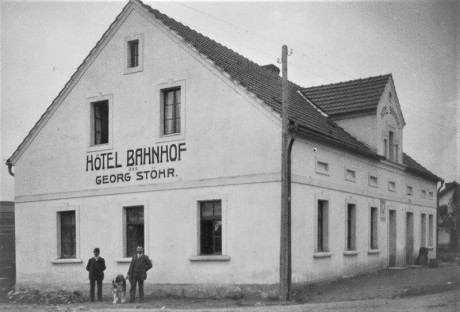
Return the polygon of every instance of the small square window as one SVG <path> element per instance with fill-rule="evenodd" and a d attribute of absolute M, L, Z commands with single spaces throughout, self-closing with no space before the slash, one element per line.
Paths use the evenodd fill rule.
<path fill-rule="evenodd" d="M 378 180 L 377 176 L 371 175 L 369 175 L 369 186 L 376 187 L 378 187 Z"/>
<path fill-rule="evenodd" d="M 388 184 L 388 190 L 394 192 L 395 192 L 396 188 L 396 183 L 393 181 L 389 181 Z"/>
<path fill-rule="evenodd" d="M 345 171 L 345 180 L 355 182 L 356 180 L 356 172 L 355 170 L 347 169 Z"/>
<path fill-rule="evenodd" d="M 316 172 L 317 173 L 325 175 L 329 175 L 329 164 L 326 162 L 322 160 L 316 160 L 316 164 L 315 168 Z"/>
<path fill-rule="evenodd" d="M 406 193 L 408 196 L 412 196 L 413 194 L 413 187 L 411 186 L 407 186 Z"/>
<path fill-rule="evenodd" d="M 421 190 L 421 198 L 426 198 L 426 190 Z"/>
<path fill-rule="evenodd" d="M 433 199 L 434 195 L 433 192 L 430 191 L 429 194 L 429 199 Z"/>

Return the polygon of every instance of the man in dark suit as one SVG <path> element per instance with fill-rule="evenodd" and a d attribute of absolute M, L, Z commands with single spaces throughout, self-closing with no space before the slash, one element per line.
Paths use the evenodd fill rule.
<path fill-rule="evenodd" d="M 102 301 L 102 282 L 104 277 L 104 273 L 103 273 L 106 268 L 105 264 L 105 260 L 99 256 L 100 252 L 100 248 L 95 248 L 93 252 L 95 257 L 89 259 L 86 269 L 89 273 L 90 287 L 90 297 L 91 301 L 95 301 L 95 285 L 97 281 L 97 297 L 98 301 Z"/>
<path fill-rule="evenodd" d="M 147 255 L 144 255 L 142 246 L 137 246 L 137 254 L 133 256 L 127 275 L 131 285 L 130 292 L 130 302 L 134 302 L 135 298 L 137 284 L 139 284 L 139 299 L 142 303 L 144 296 L 144 291 L 143 284 L 147 277 L 147 271 L 152 268 L 152 263 Z"/>

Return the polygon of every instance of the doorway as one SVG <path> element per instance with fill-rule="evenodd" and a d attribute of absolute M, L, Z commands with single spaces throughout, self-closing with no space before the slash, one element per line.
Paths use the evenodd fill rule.
<path fill-rule="evenodd" d="M 414 218 L 413 213 L 409 212 L 406 215 L 406 265 L 411 265 L 415 262 L 413 260 L 414 252 Z"/>
<path fill-rule="evenodd" d="M 392 267 L 396 266 L 396 237 L 397 239 L 396 232 L 396 211 L 394 210 L 389 210 L 389 227 L 388 231 L 389 235 L 389 245 L 388 243 L 389 251 L 389 266 Z"/>

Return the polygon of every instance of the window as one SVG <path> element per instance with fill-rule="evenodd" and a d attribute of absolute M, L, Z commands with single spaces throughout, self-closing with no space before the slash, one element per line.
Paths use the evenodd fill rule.
<path fill-rule="evenodd" d="M 200 202 L 200 255 L 222 255 L 222 204 L 221 200 L 216 200 L 214 201 L 204 201 Z"/>
<path fill-rule="evenodd" d="M 316 164 L 315 168 L 316 172 L 317 173 L 325 175 L 329 175 L 329 166 L 328 162 L 321 160 L 316 159 Z"/>
<path fill-rule="evenodd" d="M 397 144 L 395 144 L 395 162 L 399 162 L 399 145 Z"/>
<path fill-rule="evenodd" d="M 426 214 L 421 214 L 421 247 L 426 247 Z"/>
<path fill-rule="evenodd" d="M 413 194 L 413 187 L 411 186 L 407 186 L 406 193 L 408 196 L 412 196 Z"/>
<path fill-rule="evenodd" d="M 60 232 L 59 231 L 60 237 L 60 258 L 65 259 L 72 258 L 76 258 L 76 226 L 75 211 L 62 211 L 58 212 L 59 216 Z"/>
<path fill-rule="evenodd" d="M 392 161 L 394 161 L 394 135 L 393 131 L 389 131 L 389 159 Z"/>
<path fill-rule="evenodd" d="M 378 209 L 375 207 L 371 207 L 370 224 L 370 250 L 374 250 L 378 249 Z"/>
<path fill-rule="evenodd" d="M 369 186 L 378 187 L 378 180 L 377 176 L 369 175 Z"/>
<path fill-rule="evenodd" d="M 384 146 L 384 154 L 385 158 L 389 159 L 387 158 L 389 158 L 388 153 L 388 143 L 387 139 L 384 139 L 384 144 L 383 142 Z"/>
<path fill-rule="evenodd" d="M 354 204 L 347 204 L 346 227 L 347 228 L 346 235 L 346 250 L 350 251 L 352 250 L 356 250 L 356 205 Z"/>
<path fill-rule="evenodd" d="M 434 193 L 430 191 L 429 194 L 429 199 L 433 199 L 434 194 L 432 194 Z"/>
<path fill-rule="evenodd" d="M 128 41 L 128 66 L 129 68 L 133 68 L 139 66 L 139 40 L 137 39 L 135 40 Z"/>
<path fill-rule="evenodd" d="M 356 180 L 356 172 L 355 170 L 347 169 L 345 171 L 345 180 L 355 182 Z"/>
<path fill-rule="evenodd" d="M 421 190 L 421 198 L 426 198 L 426 190 Z"/>
<path fill-rule="evenodd" d="M 394 181 L 389 181 L 388 184 L 388 190 L 394 192 L 395 192 L 396 188 L 396 185 Z"/>
<path fill-rule="evenodd" d="M 137 246 L 144 246 L 144 206 L 135 206 L 133 207 L 125 207 L 126 217 L 126 256 L 128 257 L 136 253 Z"/>
<path fill-rule="evenodd" d="M 316 252 L 325 252 L 329 251 L 328 246 L 328 201 L 324 200 L 318 200 L 317 213 L 317 237 Z"/>
<path fill-rule="evenodd" d="M 163 114 L 163 135 L 180 134 L 181 132 L 181 88 L 174 88 L 170 89 L 162 90 Z"/>
<path fill-rule="evenodd" d="M 129 74 L 143 71 L 143 54 L 144 34 L 134 34 L 124 38 L 124 63 L 123 61 L 124 67 L 124 74 Z"/>
<path fill-rule="evenodd" d="M 434 217 L 431 213 L 429 216 L 428 233 L 428 244 L 429 246 L 433 246 L 433 240 L 434 222 Z"/>
<path fill-rule="evenodd" d="M 103 101 L 95 102 L 91 103 L 91 144 L 92 146 L 105 144 L 109 143 L 109 103 L 108 99 Z"/>

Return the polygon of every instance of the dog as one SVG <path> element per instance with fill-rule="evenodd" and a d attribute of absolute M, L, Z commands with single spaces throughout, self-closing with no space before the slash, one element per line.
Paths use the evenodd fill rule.
<path fill-rule="evenodd" d="M 125 303 L 126 301 L 125 297 L 126 295 L 126 281 L 125 277 L 121 274 L 119 274 L 112 280 L 113 292 L 113 303 L 115 304 L 119 302 L 117 301 L 121 301 L 121 303 Z"/>

